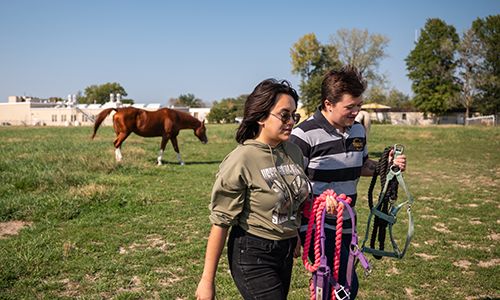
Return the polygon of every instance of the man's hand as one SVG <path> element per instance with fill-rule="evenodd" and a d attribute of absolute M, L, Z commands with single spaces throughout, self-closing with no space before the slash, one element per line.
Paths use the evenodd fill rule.
<path fill-rule="evenodd" d="M 335 215 L 337 214 L 338 202 L 335 198 L 331 196 L 327 196 L 326 199 L 326 204 L 327 210 L 326 210 L 328 214 Z M 345 209 L 345 205 L 342 203 L 341 202 L 342 208 L 343 209 Z"/>
<path fill-rule="evenodd" d="M 394 160 L 393 164 L 399 167 L 402 172 L 406 170 L 406 156 L 404 155 L 400 155 Z M 390 154 L 389 152 L 389 161 L 393 159 L 394 155 L 394 150 L 391 150 Z"/>

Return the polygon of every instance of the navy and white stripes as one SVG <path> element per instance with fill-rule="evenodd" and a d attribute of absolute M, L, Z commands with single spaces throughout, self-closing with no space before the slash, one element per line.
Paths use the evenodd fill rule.
<path fill-rule="evenodd" d="M 343 193 L 352 198 L 351 206 L 354 207 L 357 197 L 357 186 L 363 165 L 368 156 L 364 127 L 356 121 L 352 127 L 346 127 L 343 135 L 332 125 L 329 123 L 318 108 L 315 114 L 301 123 L 293 129 L 290 141 L 298 145 L 303 152 L 306 172 L 312 183 L 314 196 L 319 195 L 328 189 L 333 189 L 338 195 Z M 332 221 L 337 217 L 327 215 L 327 223 L 334 226 L 336 222 Z M 351 222 L 344 222 L 345 226 Z M 348 214 L 344 218 L 349 218 Z"/>

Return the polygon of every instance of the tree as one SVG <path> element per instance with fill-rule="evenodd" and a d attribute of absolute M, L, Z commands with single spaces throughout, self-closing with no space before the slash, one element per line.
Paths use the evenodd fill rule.
<path fill-rule="evenodd" d="M 83 101 L 86 101 L 85 95 L 84 97 L 82 93 L 80 90 L 79 90 L 76 95 L 77 101 L 79 103 L 86 103 Z"/>
<path fill-rule="evenodd" d="M 412 82 L 412 89 L 414 93 L 413 101 L 416 108 L 426 113 L 433 113 L 439 116 L 444 114 L 449 108 L 449 102 L 460 89 L 453 75 L 455 69 L 454 54 L 459 38 L 453 25 L 448 25 L 443 21 L 438 18 L 428 18 L 421 35 L 415 45 L 415 47 L 405 59 L 409 78 Z"/>
<path fill-rule="evenodd" d="M 226 122 L 224 123 L 234 122 L 235 118 L 243 116 L 245 102 L 248 96 L 247 93 L 236 98 L 227 98 L 223 99 L 219 102 L 213 101 L 213 105 L 207 117 L 207 121 L 217 123 Z"/>
<path fill-rule="evenodd" d="M 464 30 L 462 37 L 457 47 L 456 55 L 457 59 L 456 60 L 459 76 L 458 80 L 461 87 L 461 93 L 456 96 L 456 103 L 466 108 L 466 117 L 468 117 L 470 109 L 479 91 L 479 87 L 484 83 L 484 72 L 481 67 L 481 63 L 483 59 L 484 55 L 480 42 L 476 33 L 472 28 Z"/>
<path fill-rule="evenodd" d="M 201 99 L 195 98 L 194 94 L 189 94 L 185 95 L 181 94 L 178 98 L 171 98 L 169 101 L 171 106 L 176 107 L 195 107 L 204 108 L 205 104 Z"/>
<path fill-rule="evenodd" d="M 473 22 L 472 27 L 476 33 L 481 43 L 481 46 L 485 54 L 484 60 L 482 68 L 485 73 L 485 79 L 480 88 L 481 94 L 478 103 L 479 110 L 484 114 L 498 114 L 500 110 L 500 15 L 491 15 L 483 19 L 479 18 Z"/>
<path fill-rule="evenodd" d="M 387 77 L 379 75 L 377 71 L 381 60 L 389 56 L 386 50 L 391 40 L 387 35 L 371 33 L 370 35 L 367 28 L 363 31 L 357 28 L 350 29 L 341 28 L 337 31 L 337 35 L 331 35 L 330 40 L 332 45 L 338 52 L 340 61 L 342 65 L 351 64 L 355 66 L 363 75 L 371 86 L 387 83 Z"/>
<path fill-rule="evenodd" d="M 134 100 L 132 99 L 122 99 L 121 103 L 122 102 L 124 104 L 132 104 L 130 105 L 134 104 Z"/>
<path fill-rule="evenodd" d="M 84 103 L 93 104 L 91 103 L 103 104 L 109 102 L 111 93 L 115 94 L 119 94 L 123 97 L 128 95 L 123 87 L 119 84 L 115 82 L 111 83 L 107 83 L 99 86 L 95 85 L 91 85 L 85 89 L 85 96 L 78 99 L 79 103 Z"/>
<path fill-rule="evenodd" d="M 309 113 L 315 111 L 321 102 L 321 84 L 323 75 L 331 68 L 339 68 L 347 64 L 352 64 L 356 66 L 367 80 L 371 86 L 384 85 L 387 83 L 386 76 L 378 74 L 377 72 L 380 61 L 387 56 L 386 49 L 390 40 L 387 36 L 380 34 L 369 34 L 368 30 L 362 30 L 355 28 L 351 30 L 342 28 L 337 31 L 337 35 L 331 35 L 329 44 L 323 45 L 318 41 L 314 33 L 306 34 L 297 41 L 290 50 L 291 55 L 292 73 L 301 76 L 301 82 L 299 88 L 303 106 Z"/>
<path fill-rule="evenodd" d="M 338 55 L 334 47 L 330 45 L 322 45 L 317 39 L 314 33 L 309 33 L 300 38 L 298 42 L 294 44 L 290 49 L 291 61 L 293 67 L 291 73 L 301 76 L 301 82 L 299 85 L 299 89 L 303 106 L 309 113 L 314 112 L 321 102 L 321 84 L 323 76 L 328 70 L 334 67 L 340 67 L 341 65 L 338 59 Z"/>
<path fill-rule="evenodd" d="M 392 108 L 412 108 L 413 104 L 411 101 L 409 96 L 398 90 L 394 86 L 391 90 L 386 86 L 379 85 L 370 87 L 365 93 L 364 100 L 365 103 L 376 103 L 388 106 Z"/>
<path fill-rule="evenodd" d="M 382 104 L 395 108 L 413 108 L 413 104 L 411 100 L 409 95 L 407 95 L 400 91 L 394 88 L 392 88 L 389 92 L 385 103 Z"/>

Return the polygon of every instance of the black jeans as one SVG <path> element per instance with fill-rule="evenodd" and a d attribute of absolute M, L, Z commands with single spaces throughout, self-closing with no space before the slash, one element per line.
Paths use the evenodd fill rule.
<path fill-rule="evenodd" d="M 250 234 L 238 226 L 234 226 L 230 233 L 228 243 L 228 259 L 232 277 L 239 291 L 245 300 L 252 299 L 262 299 L 277 300 L 286 299 L 290 287 L 291 275 L 293 264 L 293 252 L 297 243 L 297 237 L 285 240 L 276 241 L 263 238 Z"/>
<path fill-rule="evenodd" d="M 346 273 L 349 253 L 346 245 L 350 245 L 352 236 L 349 234 L 343 234 L 342 237 L 340 260 L 339 272 L 338 281 L 340 285 L 345 286 L 346 278 Z M 324 228 L 326 239 L 325 250 L 327 258 L 327 263 L 331 270 L 333 270 L 334 259 L 335 255 L 335 243 L 336 231 Z M 356 272 L 354 272 L 351 284 L 350 297 L 351 300 L 355 299 L 357 295 L 359 287 L 359 283 Z M 308 256 L 311 261 L 314 261 L 315 257 L 314 250 L 314 243 L 311 239 L 311 244 Z M 304 245 L 306 237 L 306 232 L 301 232 L 300 234 L 302 246 Z M 327 300 L 331 298 L 331 289 L 332 288 L 328 289 L 329 292 Z M 314 229 L 313 231 L 313 237 L 314 235 Z"/>

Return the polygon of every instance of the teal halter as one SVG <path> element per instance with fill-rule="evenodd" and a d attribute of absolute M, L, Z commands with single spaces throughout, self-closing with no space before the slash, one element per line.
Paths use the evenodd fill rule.
<path fill-rule="evenodd" d="M 404 180 L 399 167 L 393 164 L 390 168 L 390 170 L 386 178 L 385 185 L 380 195 L 379 200 L 376 206 L 372 208 L 368 220 L 367 228 L 363 244 L 361 248 L 363 252 L 378 256 L 392 257 L 402 259 L 406 252 L 414 233 L 414 224 L 411 215 L 411 208 L 413 201 Z M 388 222 L 390 237 L 394 251 L 392 252 L 365 247 L 365 244 L 368 238 L 371 220 L 373 215 L 374 215 Z M 398 247 L 393 237 L 392 228 L 397 220 L 396 215 L 401 208 L 408 203 L 407 211 L 409 218 L 409 225 L 407 237 L 404 249 L 401 251 Z M 396 206 L 395 205 L 395 200 L 390 202 L 389 214 L 384 213 L 379 209 L 385 196 L 389 182 L 395 177 L 396 177 L 400 187 L 403 189 L 407 196 L 408 200 Z M 403 153 L 404 147 L 401 143 L 394 146 L 394 160 Z"/>

